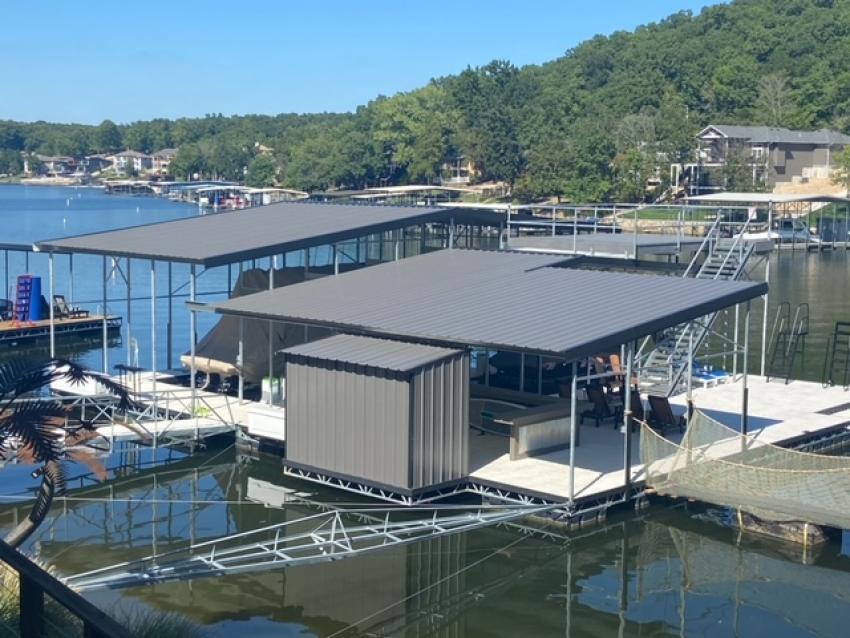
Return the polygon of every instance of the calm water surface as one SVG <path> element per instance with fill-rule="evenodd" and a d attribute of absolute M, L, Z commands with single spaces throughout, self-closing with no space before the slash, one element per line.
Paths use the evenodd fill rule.
<path fill-rule="evenodd" d="M 699 636 L 845 636 L 850 615 L 850 562 L 838 540 L 815 552 L 804 565 L 798 546 L 735 537 L 735 533 L 703 519 L 699 512 L 658 507 L 638 517 L 610 517 L 605 525 L 571 533 L 569 538 L 536 537 L 509 526 L 466 533 L 334 563 L 94 593 L 89 596 L 105 609 L 150 609 L 183 613 L 215 636 Z M 278 459 L 266 456 L 246 456 L 229 447 L 186 458 L 176 451 L 125 450 L 108 458 L 86 458 L 70 465 L 71 489 L 27 548 L 62 574 L 71 574 L 314 513 L 327 504 L 352 504 L 353 497 L 283 477 Z M 98 190 L 0 186 L 0 242 L 23 242 L 195 215 L 196 208 L 157 199 L 106 196 Z M 772 306 L 781 301 L 811 304 L 811 333 L 798 375 L 819 379 L 827 334 L 837 319 L 850 320 L 850 287 L 847 255 L 842 250 L 832 254 L 780 254 L 771 258 Z M 8 528 L 27 511 L 12 498 L 34 488 L 27 466 L 9 464 L 2 471 L 0 526 Z M 139 360 L 144 366 L 150 331 L 148 299 L 131 306 L 131 324 L 110 351 L 111 364 L 125 358 L 127 342 L 138 343 Z M 101 293 L 101 259 L 77 257 L 74 263 L 74 300 L 97 311 Z M 110 311 L 125 315 L 124 284 L 115 277 L 109 281 Z M 145 262 L 132 262 L 133 286 L 146 295 L 150 273 Z M 70 353 L 94 367 L 100 364 L 100 352 L 82 344 Z M 57 257 L 57 290 L 68 293 L 71 283 L 66 263 Z M 187 343 L 187 324 L 175 303 L 175 343 Z M 227 276 L 215 272 L 202 282 L 202 292 L 223 289 Z M 306 493 L 304 501 L 280 506 L 287 488 Z M 751 344 L 759 344 L 761 308 L 755 304 Z M 31 257 L 28 270 L 47 275 L 44 255 Z M 10 277 L 26 269 L 22 256 L 10 257 Z M 156 273 L 164 288 L 165 270 Z M 165 317 L 164 300 L 156 313 Z"/>

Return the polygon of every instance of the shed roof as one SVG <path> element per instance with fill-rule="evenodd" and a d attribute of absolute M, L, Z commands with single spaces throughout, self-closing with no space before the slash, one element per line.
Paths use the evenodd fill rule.
<path fill-rule="evenodd" d="M 199 264 L 206 266 L 216 266 L 345 240 L 376 232 L 427 222 L 448 219 L 449 211 L 441 208 L 386 206 L 366 206 L 283 202 L 277 204 L 231 212 L 225 212 L 110 231 L 37 242 L 36 250 L 69 253 L 86 253 Z"/>
<path fill-rule="evenodd" d="M 463 354 L 461 350 L 362 336 L 341 334 L 293 347 L 284 351 L 287 360 L 296 362 L 317 361 L 325 361 L 369 367 L 400 372 L 412 372 L 435 362 Z"/>
<path fill-rule="evenodd" d="M 194 307 L 211 309 L 221 313 L 324 326 L 350 333 L 394 338 L 452 347 L 470 346 L 581 358 L 764 294 L 768 288 L 765 283 L 717 281 L 593 271 L 556 267 L 574 261 L 557 255 L 451 249 L 439 251 L 230 300 Z"/>

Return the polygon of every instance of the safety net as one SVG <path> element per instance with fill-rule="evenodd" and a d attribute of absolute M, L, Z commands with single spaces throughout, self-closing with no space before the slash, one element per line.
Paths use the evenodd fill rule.
<path fill-rule="evenodd" d="M 842 528 L 850 528 L 850 458 L 797 451 L 766 443 L 751 435 L 743 435 L 699 411 L 695 411 L 682 440 L 678 443 L 666 438 L 646 424 L 642 424 L 640 448 L 642 461 L 645 468 L 647 485 L 659 493 L 677 497 L 687 497 L 710 503 L 741 509 L 764 519 L 778 521 L 801 521 Z"/>

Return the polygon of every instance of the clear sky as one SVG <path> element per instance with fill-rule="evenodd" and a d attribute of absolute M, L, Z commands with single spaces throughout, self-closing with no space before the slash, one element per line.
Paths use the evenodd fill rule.
<path fill-rule="evenodd" d="M 634 28 L 685 8 L 697 12 L 710 2 L 698 0 L 476 0 L 417 3 L 400 0 L 227 0 L 63 1 L 3 0 L 0 42 L 0 119 L 98 123 L 106 117 L 120 123 L 149 118 L 226 114 L 335 111 L 350 111 L 380 94 L 389 95 L 419 87 L 431 79 L 499 58 L 521 65 L 548 61 L 595 34 Z"/>

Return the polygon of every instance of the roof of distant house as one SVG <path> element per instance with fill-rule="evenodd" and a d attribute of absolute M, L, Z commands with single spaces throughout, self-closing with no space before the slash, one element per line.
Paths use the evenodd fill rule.
<path fill-rule="evenodd" d="M 714 130 L 724 137 L 734 139 L 743 139 L 758 144 L 777 143 L 788 144 L 841 145 L 850 144 L 850 136 L 844 134 L 834 130 L 824 129 L 813 131 L 806 131 L 792 130 L 780 127 L 710 124 L 697 135 L 701 137 L 710 130 Z"/>
<path fill-rule="evenodd" d="M 133 150 L 127 150 L 115 153 L 114 157 L 127 157 L 150 158 L 151 156 L 144 153 Z"/>
<path fill-rule="evenodd" d="M 177 148 L 164 148 L 160 150 L 153 153 L 153 157 L 163 157 L 172 156 L 177 154 L 178 150 Z"/>

